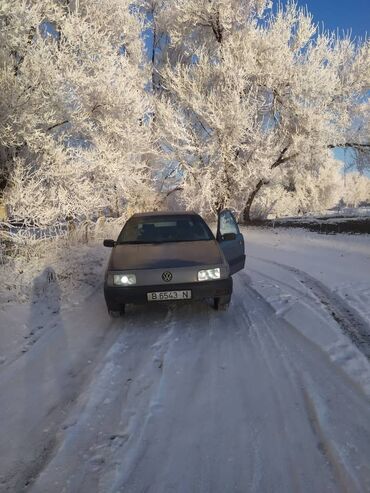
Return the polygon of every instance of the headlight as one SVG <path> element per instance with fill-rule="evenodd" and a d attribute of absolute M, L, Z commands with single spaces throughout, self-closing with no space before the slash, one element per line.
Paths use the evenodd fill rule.
<path fill-rule="evenodd" d="M 198 281 L 203 281 L 219 279 L 220 277 L 220 268 L 216 268 L 212 269 L 202 270 L 198 272 Z"/>
<path fill-rule="evenodd" d="M 136 278 L 135 274 L 116 274 L 114 275 L 113 276 L 113 284 L 117 286 L 125 286 L 132 285 L 136 284 Z"/>

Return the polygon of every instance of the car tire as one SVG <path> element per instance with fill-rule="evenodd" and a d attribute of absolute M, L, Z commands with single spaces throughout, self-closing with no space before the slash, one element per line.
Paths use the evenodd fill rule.
<path fill-rule="evenodd" d="M 224 296 L 216 298 L 214 298 L 214 308 L 219 311 L 225 311 L 229 308 L 230 300 L 231 302 L 231 297 L 230 295 L 228 296 Z"/>
<path fill-rule="evenodd" d="M 125 309 L 124 304 L 119 310 L 109 309 L 108 307 L 108 312 L 111 318 L 120 318 L 125 313 Z"/>

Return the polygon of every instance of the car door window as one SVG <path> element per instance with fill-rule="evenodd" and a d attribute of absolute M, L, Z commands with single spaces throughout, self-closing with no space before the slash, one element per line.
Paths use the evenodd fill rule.
<path fill-rule="evenodd" d="M 220 240 L 226 235 L 231 233 L 232 234 L 239 235 L 239 229 L 235 219 L 232 213 L 228 210 L 223 210 L 219 215 L 219 222 L 217 235 Z"/>
<path fill-rule="evenodd" d="M 227 210 L 224 210 L 219 213 L 217 235 L 217 239 L 228 263 L 230 268 L 230 274 L 233 274 L 244 268 L 245 260 L 244 240 L 243 236 L 240 232 L 235 218 L 231 211 Z"/>

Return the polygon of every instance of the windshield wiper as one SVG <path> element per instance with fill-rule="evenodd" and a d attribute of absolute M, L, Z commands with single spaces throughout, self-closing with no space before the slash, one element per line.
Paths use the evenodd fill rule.
<path fill-rule="evenodd" d="M 208 238 L 204 238 L 202 239 L 179 239 L 171 240 L 151 241 L 138 241 L 140 240 L 134 241 L 126 241 L 116 243 L 119 245 L 131 244 L 129 245 L 142 244 L 154 244 L 175 243 L 183 242 L 202 241 L 209 241 L 212 239 Z"/>
<path fill-rule="evenodd" d="M 139 241 L 124 241 L 120 242 L 117 242 L 118 245 L 123 245 L 127 244 L 131 245 L 138 244 L 144 244 L 147 242 Z"/>
<path fill-rule="evenodd" d="M 119 245 L 123 245 L 127 244 L 131 245 L 140 244 L 158 244 L 167 242 L 165 241 L 122 241 L 124 242 L 120 242 L 116 243 Z"/>

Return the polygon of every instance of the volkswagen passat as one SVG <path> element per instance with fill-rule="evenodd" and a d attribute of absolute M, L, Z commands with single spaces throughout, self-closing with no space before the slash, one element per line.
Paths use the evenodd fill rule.
<path fill-rule="evenodd" d="M 198 214 L 191 212 L 153 212 L 133 215 L 126 223 L 116 241 L 110 239 L 104 240 L 104 246 L 112 248 L 105 277 L 104 294 L 109 313 L 115 317 L 123 313 L 126 303 L 153 303 L 178 300 L 200 300 L 212 297 L 216 309 L 226 309 L 230 302 L 232 291 L 232 274 L 244 268 L 245 258 L 244 241 L 232 212 L 224 209 L 218 216 L 218 225 L 216 239 L 206 223 Z"/>

